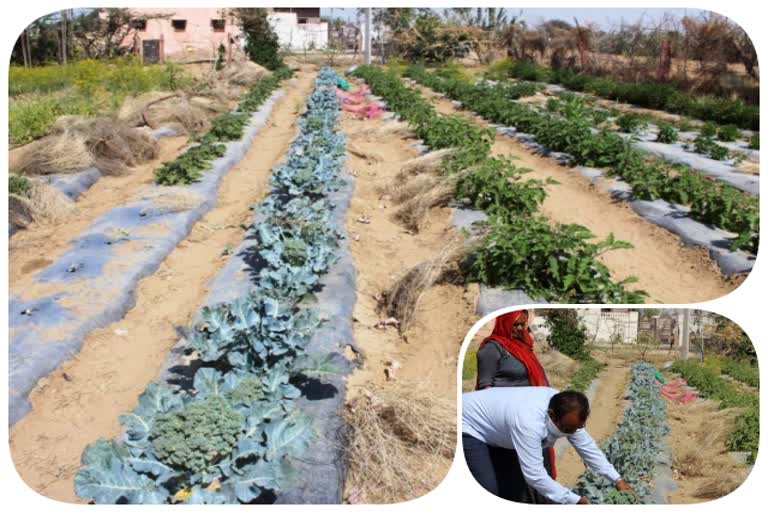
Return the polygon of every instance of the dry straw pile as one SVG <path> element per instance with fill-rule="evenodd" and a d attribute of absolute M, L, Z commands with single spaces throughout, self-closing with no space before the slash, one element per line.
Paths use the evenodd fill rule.
<path fill-rule="evenodd" d="M 348 466 L 347 489 L 348 501 L 367 503 L 395 503 L 417 498 L 432 490 L 442 481 L 453 459 L 456 447 L 456 401 L 441 397 L 425 384 L 391 382 L 386 385 L 365 390 L 347 405 L 345 419 L 348 426 L 348 442 L 346 450 L 346 459 Z"/>

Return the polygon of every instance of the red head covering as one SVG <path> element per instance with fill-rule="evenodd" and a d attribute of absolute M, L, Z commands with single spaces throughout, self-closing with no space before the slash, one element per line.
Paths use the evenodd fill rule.
<path fill-rule="evenodd" d="M 527 310 L 519 310 L 503 314 L 496 318 L 494 328 L 491 334 L 481 342 L 480 347 L 492 340 L 496 341 L 514 357 L 525 365 L 527 372 L 530 386 L 550 386 L 544 370 L 533 351 L 534 341 L 527 328 L 523 330 L 521 335 L 513 334 L 513 326 L 516 320 L 523 314 L 527 314 Z M 550 459 L 552 466 L 552 477 L 556 478 L 554 449 L 550 448 Z"/>
<path fill-rule="evenodd" d="M 494 328 L 490 336 L 483 340 L 480 347 L 493 339 L 502 346 L 513 356 L 525 365 L 531 386 L 548 386 L 549 384 L 544 370 L 533 351 L 534 341 L 528 330 L 524 329 L 521 336 L 513 333 L 513 326 L 516 320 L 523 314 L 527 314 L 526 309 L 503 314 L 496 318 Z"/>

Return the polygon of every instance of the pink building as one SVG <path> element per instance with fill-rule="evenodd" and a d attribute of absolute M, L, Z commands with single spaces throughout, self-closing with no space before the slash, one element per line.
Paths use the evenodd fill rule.
<path fill-rule="evenodd" d="M 166 59 L 184 62 L 215 59 L 218 55 L 220 45 L 224 46 L 226 59 L 230 62 L 233 57 L 237 59 L 242 54 L 240 38 L 241 32 L 236 20 L 234 21 L 226 8 L 134 8 L 130 11 L 136 15 L 132 22 L 133 30 L 124 42 L 124 46 L 130 46 L 136 54 L 141 55 L 145 62 L 162 62 Z"/>

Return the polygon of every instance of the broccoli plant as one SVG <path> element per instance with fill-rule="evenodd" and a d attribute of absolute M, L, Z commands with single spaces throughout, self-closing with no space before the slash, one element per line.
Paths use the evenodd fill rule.
<path fill-rule="evenodd" d="M 339 354 L 307 354 L 306 347 L 321 321 L 301 302 L 333 263 L 341 234 L 332 219 L 333 205 L 328 196 L 339 187 L 345 140 L 334 131 L 339 108 L 335 93 L 336 73 L 324 68 L 320 73 L 305 116 L 299 121 L 300 133 L 291 145 L 288 162 L 273 174 L 271 196 L 258 207 L 250 235 L 261 242 L 252 257 L 253 289 L 234 301 L 203 308 L 199 320 L 185 340 L 200 362 L 191 387 L 178 390 L 166 384 L 149 384 L 133 411 L 120 417 L 124 430 L 119 441 L 97 441 L 86 448 L 74 483 L 77 496 L 99 503 L 175 503 L 206 504 L 251 503 L 267 492 L 278 492 L 292 481 L 292 460 L 306 452 L 314 437 L 313 421 L 295 404 L 302 396 L 298 381 L 309 377 L 326 383 L 348 364 Z M 224 117 L 219 126 L 223 138 L 231 137 L 243 114 Z M 270 90 L 259 86 L 246 101 L 264 99 Z M 213 147 L 206 141 L 199 148 Z"/>
<path fill-rule="evenodd" d="M 167 413 L 156 417 L 150 436 L 151 442 L 158 459 L 177 470 L 197 473 L 202 472 L 231 453 L 234 447 L 244 419 L 241 414 L 232 408 L 223 396 L 211 396 L 204 400 L 191 402 L 188 406 L 180 410 Z"/>
<path fill-rule="evenodd" d="M 632 380 L 629 387 L 628 398 L 632 401 L 615 432 L 602 444 L 602 448 L 607 457 L 625 481 L 635 489 L 637 496 L 615 490 L 611 482 L 590 470 L 586 471 L 579 479 L 573 490 L 578 494 L 585 497 L 592 503 L 603 503 L 624 504 L 641 502 L 649 495 L 651 480 L 658 456 L 664 445 L 664 439 L 669 430 L 666 418 L 666 405 L 657 387 L 655 376 L 656 370 L 654 366 L 643 362 L 635 362 L 632 366 Z"/>

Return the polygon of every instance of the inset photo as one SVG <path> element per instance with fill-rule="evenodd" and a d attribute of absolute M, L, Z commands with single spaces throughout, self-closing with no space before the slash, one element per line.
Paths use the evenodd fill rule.
<path fill-rule="evenodd" d="M 757 457 L 759 438 L 759 370 L 754 345 L 738 325 L 723 316 L 695 309 L 557 309 L 516 310 L 499 314 L 482 326 L 469 344 L 463 361 L 461 415 L 463 457 L 475 481 L 490 493 L 510 501 L 539 504 L 683 504 L 710 501 L 730 494 L 746 480 Z"/>

